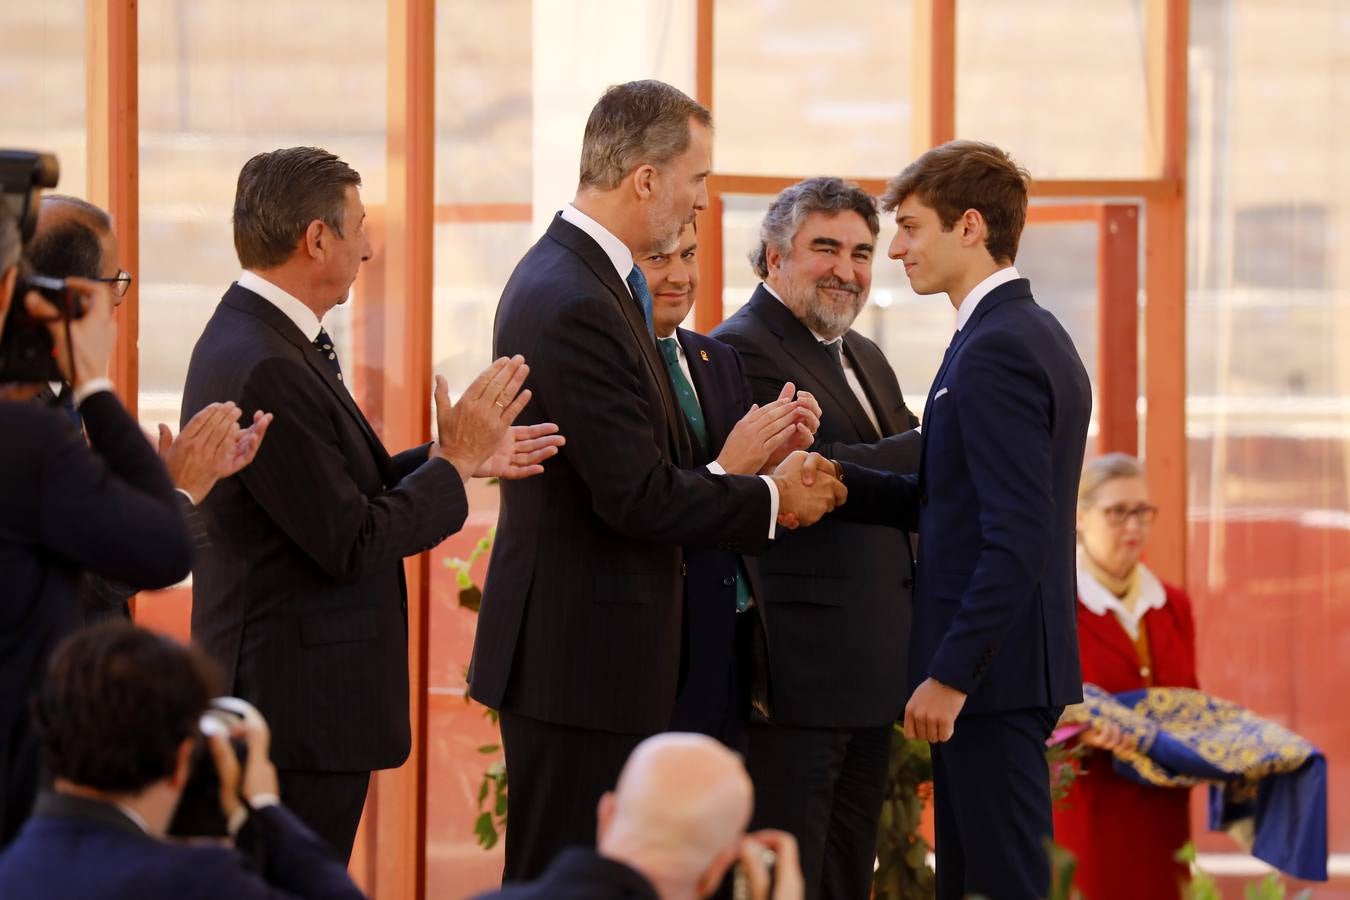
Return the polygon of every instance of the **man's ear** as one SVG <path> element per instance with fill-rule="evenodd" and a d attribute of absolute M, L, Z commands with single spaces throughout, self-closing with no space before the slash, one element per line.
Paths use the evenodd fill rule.
<path fill-rule="evenodd" d="M 599 847 L 610 826 L 614 814 L 615 800 L 613 791 L 607 791 L 602 796 L 597 805 L 597 829 L 596 842 Z"/>
<path fill-rule="evenodd" d="M 192 753 L 197 739 L 193 737 L 184 738 L 177 751 L 175 767 L 170 779 L 170 783 L 173 788 L 181 790 L 185 787 L 190 771 Z"/>
<path fill-rule="evenodd" d="M 776 273 L 781 266 L 784 255 L 777 247 L 765 243 L 765 264 L 767 269 L 770 274 Z"/>
<path fill-rule="evenodd" d="M 727 871 L 739 855 L 740 844 L 737 842 L 717 856 L 700 877 L 695 889 L 696 896 L 702 898 L 711 897 L 720 886 Z"/>
<path fill-rule="evenodd" d="M 983 216 L 977 209 L 971 208 L 964 212 L 958 224 L 962 245 L 966 247 L 978 247 L 987 244 L 987 224 Z"/>
<path fill-rule="evenodd" d="M 326 252 L 327 230 L 323 221 L 319 219 L 313 219 L 304 233 L 304 248 L 311 259 L 322 259 Z"/>
<path fill-rule="evenodd" d="M 648 200 L 657 193 L 656 183 L 659 178 L 659 172 L 655 167 L 649 164 L 644 164 L 637 167 L 630 176 L 630 181 L 633 187 L 634 192 L 639 200 Z"/>

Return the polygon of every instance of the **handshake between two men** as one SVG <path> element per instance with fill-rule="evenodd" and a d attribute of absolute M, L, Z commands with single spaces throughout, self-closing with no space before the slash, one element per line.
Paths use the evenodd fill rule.
<path fill-rule="evenodd" d="M 840 479 L 834 476 L 837 467 L 819 454 L 808 452 L 820 423 L 822 409 L 812 393 L 797 390 L 792 382 L 786 382 L 776 400 L 764 406 L 752 405 L 728 435 L 716 462 L 728 474 L 758 474 L 772 476 L 779 493 L 778 525 L 791 529 L 811 525 L 846 501 L 847 491 Z"/>

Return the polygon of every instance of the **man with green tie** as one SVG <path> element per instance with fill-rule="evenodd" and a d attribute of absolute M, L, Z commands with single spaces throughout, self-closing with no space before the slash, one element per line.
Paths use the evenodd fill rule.
<path fill-rule="evenodd" d="M 791 382 L 781 386 L 777 400 L 762 407 L 753 404 L 737 353 L 723 343 L 679 326 L 693 307 L 697 279 L 695 226 L 685 225 L 671 253 L 651 253 L 636 259 L 650 289 L 654 332 L 694 447 L 697 464 L 734 474 L 768 472 L 792 450 L 810 446 L 819 423 L 819 407 L 809 392 L 796 393 Z M 725 549 L 685 547 L 684 666 L 670 729 L 708 734 L 740 752 L 745 750 L 745 729 L 752 698 L 761 708 L 767 704 L 767 684 L 751 670 L 752 659 L 763 659 L 763 607 L 753 602 L 752 580 L 742 557 Z"/>

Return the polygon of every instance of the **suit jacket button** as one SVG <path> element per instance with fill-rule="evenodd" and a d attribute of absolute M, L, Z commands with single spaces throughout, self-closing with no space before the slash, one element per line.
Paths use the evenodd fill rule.
<path fill-rule="evenodd" d="M 733 586 L 736 582 L 735 576 L 726 576 L 722 581 L 723 586 Z"/>
<path fill-rule="evenodd" d="M 681 563 L 681 576 L 687 576 L 687 563 Z"/>
<path fill-rule="evenodd" d="M 924 492 L 920 494 L 919 501 L 921 505 L 928 505 L 928 495 Z"/>

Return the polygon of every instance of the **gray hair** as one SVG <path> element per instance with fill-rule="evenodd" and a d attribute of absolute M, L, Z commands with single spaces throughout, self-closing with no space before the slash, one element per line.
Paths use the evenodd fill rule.
<path fill-rule="evenodd" d="M 815 177 L 797 183 L 785 189 L 773 200 L 761 224 L 758 245 L 749 253 L 749 260 L 756 274 L 762 279 L 768 278 L 767 249 L 772 247 L 784 255 L 789 254 L 792 242 L 803 222 L 810 214 L 820 212 L 831 214 L 852 211 L 863 217 L 874 239 L 879 234 L 879 217 L 875 199 L 859 186 L 837 177 Z"/>
<path fill-rule="evenodd" d="M 673 86 L 654 80 L 640 80 L 613 86 L 607 89 L 590 113 L 584 132 L 580 164 L 580 186 L 612 191 L 632 171 L 644 164 L 659 166 L 665 165 L 686 151 L 690 142 L 689 119 L 693 118 L 704 126 L 711 127 L 711 112 Z"/>
<path fill-rule="evenodd" d="M 1087 462 L 1084 466 L 1081 477 L 1078 495 L 1079 506 L 1086 506 L 1094 499 L 1097 491 L 1107 482 L 1122 478 L 1143 478 L 1145 469 L 1139 459 L 1126 453 L 1115 452 L 1103 455 Z"/>

